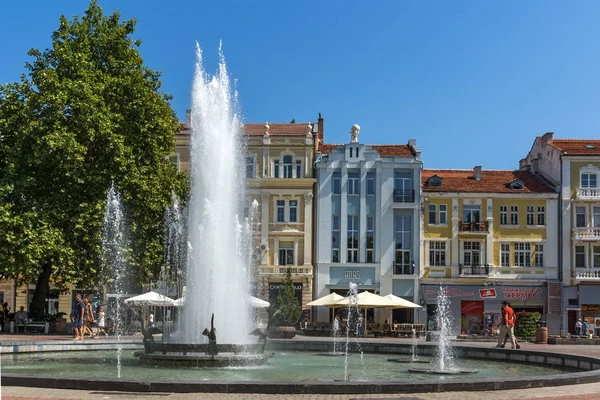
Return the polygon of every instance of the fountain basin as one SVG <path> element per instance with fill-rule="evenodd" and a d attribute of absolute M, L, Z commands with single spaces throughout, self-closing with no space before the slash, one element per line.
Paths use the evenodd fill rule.
<path fill-rule="evenodd" d="M 313 357 L 316 352 L 326 353 L 331 347 L 331 341 L 314 342 L 310 341 L 282 340 L 269 342 L 267 349 L 277 353 L 274 359 L 262 366 L 206 369 L 182 368 L 175 369 L 135 367 L 132 363 L 138 363 L 130 351 L 124 353 L 123 379 L 117 379 L 108 375 L 114 374 L 114 365 L 100 359 L 95 367 L 101 373 L 74 378 L 74 372 L 82 374 L 90 373 L 92 365 L 81 368 L 82 362 L 60 365 L 55 373 L 43 372 L 50 365 L 41 357 L 72 356 L 95 358 L 98 352 L 59 352 L 47 354 L 39 351 L 54 351 L 57 345 L 38 342 L 22 348 L 32 356 L 31 369 L 23 368 L 10 369 L 14 357 L 19 357 L 18 346 L 2 346 L 2 385 L 98 390 L 185 392 L 264 393 L 406 393 L 477 390 L 495 390 L 565 385 L 600 381 L 600 359 L 593 357 L 526 350 L 519 351 L 461 345 L 455 347 L 456 355 L 467 358 L 457 360 L 459 365 L 471 368 L 469 359 L 484 359 L 480 365 L 491 364 L 500 368 L 495 376 L 485 376 L 484 372 L 467 379 L 461 375 L 443 375 L 438 378 L 433 375 L 413 373 L 409 375 L 406 367 L 399 366 L 396 370 L 384 361 L 391 355 L 407 355 L 412 350 L 409 344 L 383 342 L 361 342 L 368 371 L 372 365 L 382 365 L 382 370 L 390 376 L 384 382 L 381 376 L 374 375 L 359 381 L 354 380 L 359 374 L 359 363 L 350 369 L 352 377 L 350 382 L 338 382 L 344 375 L 338 357 Z M 504 369 L 511 369 L 516 365 L 522 365 L 522 370 L 535 369 L 536 365 L 557 367 L 550 375 L 524 376 L 516 372 L 510 376 L 504 375 Z M 419 344 L 419 354 L 430 355 L 435 350 L 435 346 Z M 63 342 L 65 348 L 82 348 L 93 343 Z M 287 359 L 293 370 L 280 368 L 277 363 Z M 305 371 L 312 371 L 317 375 L 311 379 L 304 379 Z M 320 370 L 315 368 L 313 362 L 325 363 Z M 356 362 L 363 358 L 356 353 L 351 359 Z M 267 381 L 257 381 L 256 376 L 263 374 Z M 335 370 L 330 364 L 334 362 L 340 364 Z M 131 373 L 132 365 L 139 376 Z M 31 353 L 35 347 L 39 352 Z M 324 374 L 333 371 L 329 377 Z"/>

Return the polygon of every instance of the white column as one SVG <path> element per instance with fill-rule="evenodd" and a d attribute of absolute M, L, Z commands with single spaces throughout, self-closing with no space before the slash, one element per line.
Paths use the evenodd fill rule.
<path fill-rule="evenodd" d="M 376 206 L 375 225 L 375 230 L 374 261 L 378 263 L 381 269 L 381 240 L 382 236 L 381 221 L 381 207 L 382 185 L 382 179 L 381 168 L 379 165 L 376 170 L 375 195 L 376 197 L 375 202 Z"/>
<path fill-rule="evenodd" d="M 458 202 L 458 198 L 453 198 L 452 201 L 452 240 L 451 251 L 452 263 L 453 271 L 455 268 L 458 272 L 459 256 L 460 253 L 458 236 L 459 214 L 458 209 L 459 209 Z"/>
<path fill-rule="evenodd" d="M 414 263 L 415 267 L 414 273 L 418 276 L 419 272 L 420 258 L 420 251 L 421 247 L 420 238 L 420 210 L 420 205 L 421 204 L 417 203 L 416 208 L 413 209 L 412 228 L 412 240 L 413 242 L 411 248 L 411 263 Z"/>
<path fill-rule="evenodd" d="M 359 257 L 358 261 L 362 263 L 366 262 L 366 226 L 367 222 L 366 209 L 366 177 L 367 171 L 364 165 L 364 162 L 361 162 L 360 177 L 360 188 L 359 211 Z"/>
<path fill-rule="evenodd" d="M 486 264 L 493 265 L 493 230 L 494 226 L 493 221 L 494 223 L 493 214 L 493 202 L 491 198 L 486 199 L 486 218 L 488 225 L 488 232 L 486 240 L 487 249 L 486 254 Z"/>
<path fill-rule="evenodd" d="M 261 245 L 265 244 L 268 248 L 269 240 L 268 234 L 269 230 L 269 203 L 270 195 L 267 193 L 262 193 L 261 196 Z M 266 251 L 261 254 L 261 265 L 268 265 L 268 251 Z"/>
<path fill-rule="evenodd" d="M 340 235 L 341 239 L 340 248 L 340 263 L 347 263 L 347 187 L 348 175 L 347 166 L 344 165 L 341 170 L 341 189 L 340 220 Z"/>
<path fill-rule="evenodd" d="M 258 176 L 262 176 L 264 178 L 269 177 L 270 164 L 269 155 L 269 150 L 267 147 L 263 148 L 263 154 L 262 161 L 263 159 L 262 167 L 262 171 L 260 171 L 260 175 Z"/>
<path fill-rule="evenodd" d="M 279 239 L 280 238 L 276 237 L 274 239 L 274 246 L 273 261 L 273 265 L 279 265 L 279 253 L 278 255 L 279 249 Z"/>
<path fill-rule="evenodd" d="M 304 266 L 312 266 L 312 224 L 313 194 L 310 192 L 304 194 L 304 260 Z"/>
<path fill-rule="evenodd" d="M 294 264 L 292 265 L 297 266 L 298 264 L 298 238 L 294 239 L 294 243 L 293 247 L 294 251 L 294 261 L 293 259 Z"/>

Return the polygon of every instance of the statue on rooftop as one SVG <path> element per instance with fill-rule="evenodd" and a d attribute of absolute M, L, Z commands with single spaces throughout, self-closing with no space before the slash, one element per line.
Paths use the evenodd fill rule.
<path fill-rule="evenodd" d="M 360 131 L 360 127 L 358 124 L 354 124 L 351 129 L 350 131 L 351 137 L 351 143 L 358 143 L 358 136 Z"/>

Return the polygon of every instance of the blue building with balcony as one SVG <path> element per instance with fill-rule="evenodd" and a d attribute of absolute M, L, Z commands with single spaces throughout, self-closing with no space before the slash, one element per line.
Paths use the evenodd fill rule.
<path fill-rule="evenodd" d="M 418 146 L 413 138 L 403 145 L 370 145 L 359 143 L 355 125 L 350 143 L 338 145 L 320 144 L 315 165 L 317 182 L 316 195 L 317 205 L 316 230 L 315 299 L 334 292 L 346 296 L 350 282 L 358 283 L 359 291 L 370 291 L 381 295 L 392 294 L 418 303 L 418 287 L 421 268 L 420 245 L 422 241 L 421 194 L 421 172 L 423 167 Z M 415 311 L 411 310 L 395 310 L 392 319 L 398 322 L 416 322 Z M 368 318 L 380 323 L 390 318 L 390 311 L 369 311 Z M 315 321 L 329 321 L 332 315 L 327 308 L 317 308 Z"/>

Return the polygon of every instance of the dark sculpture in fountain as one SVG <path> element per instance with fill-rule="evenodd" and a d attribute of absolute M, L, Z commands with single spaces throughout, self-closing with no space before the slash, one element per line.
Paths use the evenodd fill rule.
<path fill-rule="evenodd" d="M 209 341 L 209 343 L 206 349 L 206 354 L 210 355 L 214 357 L 214 356 L 218 355 L 218 350 L 216 338 L 216 330 L 214 327 L 214 313 L 212 313 L 211 320 L 211 327 L 210 331 L 206 327 L 202 333 L 203 335 L 208 337 Z"/>

